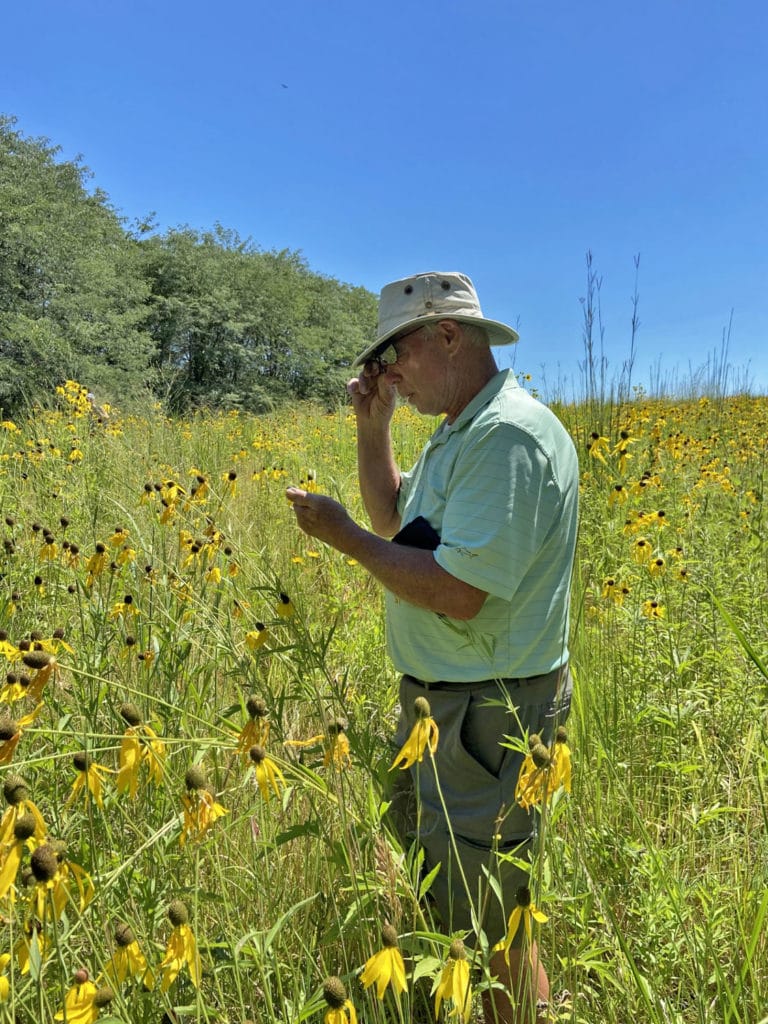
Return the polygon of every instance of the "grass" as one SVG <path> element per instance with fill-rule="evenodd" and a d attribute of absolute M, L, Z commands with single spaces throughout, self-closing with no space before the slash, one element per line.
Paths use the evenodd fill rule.
<path fill-rule="evenodd" d="M 158 409 L 93 422 L 74 384 L 58 394 L 56 404 L 0 429 L 0 475 L 5 543 L 0 555 L 0 619 L 8 680 L 0 696 L 0 784 L 21 775 L 52 839 L 66 842 L 62 863 L 80 866 L 93 882 L 93 897 L 82 906 L 76 885 L 58 918 L 30 872 L 33 840 L 24 846 L 16 879 L 1 904 L 0 949 L 8 990 L 0 1020 L 39 1024 L 61 1013 L 78 969 L 102 987 L 120 923 L 130 926 L 156 984 L 143 973 L 113 985 L 113 1000 L 84 1019 L 130 1023 L 321 1020 L 323 979 L 339 975 L 364 1021 L 410 1020 L 419 977 L 438 979 L 451 937 L 435 932 L 419 905 L 419 863 L 387 834 L 383 786 L 391 760 L 387 740 L 396 720 L 397 677 L 386 659 L 379 589 L 360 567 L 298 533 L 283 494 L 286 484 L 303 482 L 338 497 L 359 518 L 353 423 L 346 409 L 332 415 L 305 410 L 258 419 L 232 414 L 171 421 Z M 558 405 L 582 457 L 582 516 L 573 594 L 572 649 L 577 686 L 569 729 L 575 771 L 572 796 L 558 792 L 546 814 L 534 899 L 549 917 L 540 934 L 563 1021 L 759 1024 L 768 1008 L 768 744 L 766 740 L 768 564 L 764 502 L 766 399 L 717 395 L 684 401 L 651 399 L 640 393 L 632 400 Z M 135 799 L 116 786 L 129 702 L 165 745 L 158 780 L 142 766 Z M 397 928 L 410 986 L 400 999 L 362 989 L 358 973 L 379 946 L 385 921 Z M 265 800 L 251 759 L 236 752 L 250 696 L 263 700 L 269 725 L 265 753 L 282 774 Z M 167 911 L 183 900 L 202 961 L 198 986 L 186 965 L 164 991 L 162 962 L 174 927 Z M 207 799 L 186 783 L 196 765 L 224 814 L 182 845 L 183 798 Z M 41 672 L 21 659 L 39 645 L 56 657 L 34 721 L 11 731 L 36 706 L 17 679 Z M 398 457 L 406 465 L 432 426 L 401 408 L 394 427 Z M 105 769 L 100 804 L 86 787 L 71 800 L 82 754 Z M 350 765 L 332 758 L 338 731 L 349 740 Z M 89 561 L 102 544 L 106 559 Z"/>

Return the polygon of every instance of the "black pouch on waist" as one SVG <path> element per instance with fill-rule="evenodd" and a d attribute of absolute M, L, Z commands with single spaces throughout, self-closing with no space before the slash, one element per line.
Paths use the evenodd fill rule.
<path fill-rule="evenodd" d="M 405 525 L 397 534 L 392 537 L 392 542 L 427 550 L 434 550 L 440 545 L 440 537 L 425 517 L 419 516 Z"/>

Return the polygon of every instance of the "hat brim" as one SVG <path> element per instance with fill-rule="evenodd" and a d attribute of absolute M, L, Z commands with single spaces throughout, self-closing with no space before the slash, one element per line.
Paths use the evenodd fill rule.
<path fill-rule="evenodd" d="M 489 343 L 492 347 L 514 343 L 519 340 L 519 335 L 514 329 L 498 321 L 476 316 L 466 316 L 447 313 L 434 313 L 417 317 L 400 324 L 392 330 L 378 338 L 365 349 L 353 362 L 352 367 L 360 366 L 369 361 L 389 345 L 393 338 L 407 334 L 427 323 L 450 319 L 458 322 L 472 324 L 484 327 L 488 335 Z"/>

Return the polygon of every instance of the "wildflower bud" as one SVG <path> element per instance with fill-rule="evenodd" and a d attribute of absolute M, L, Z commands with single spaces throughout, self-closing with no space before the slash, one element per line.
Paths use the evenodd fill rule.
<path fill-rule="evenodd" d="M 381 934 L 382 943 L 385 947 L 392 948 L 396 948 L 398 944 L 398 938 L 396 929 L 390 924 L 387 924 L 383 926 Z"/>
<path fill-rule="evenodd" d="M 85 751 L 78 751 L 73 756 L 73 762 L 76 769 L 83 772 L 87 771 L 90 763 L 90 759 L 88 755 Z"/>
<path fill-rule="evenodd" d="M 551 759 L 549 751 L 543 743 L 538 742 L 531 751 L 531 756 L 535 765 L 538 769 L 549 767 Z"/>
<path fill-rule="evenodd" d="M 25 666 L 32 669 L 40 670 L 49 666 L 55 659 L 51 654 L 43 650 L 29 650 L 22 656 L 22 661 Z"/>
<path fill-rule="evenodd" d="M 135 704 L 128 702 L 120 704 L 119 713 L 129 726 L 135 727 L 142 723 L 142 716 L 139 710 Z"/>
<path fill-rule="evenodd" d="M 32 852 L 30 860 L 31 867 L 35 878 L 38 882 L 50 882 L 55 876 L 59 866 L 59 862 L 52 844 L 47 843 L 38 847 Z"/>
<path fill-rule="evenodd" d="M 417 718 L 422 719 L 430 717 L 431 713 L 431 708 L 429 702 L 425 697 L 419 696 L 414 700 L 414 708 Z"/>
<path fill-rule="evenodd" d="M 529 736 L 528 742 L 529 750 L 533 751 L 532 750 L 538 745 L 542 742 L 540 734 L 534 733 Z"/>
<path fill-rule="evenodd" d="M 516 896 L 517 904 L 521 907 L 528 907 L 531 903 L 531 896 L 530 889 L 526 886 L 522 886 L 517 889 Z"/>
<path fill-rule="evenodd" d="M 189 791 L 203 789 L 207 786 L 207 778 L 204 769 L 199 765 L 192 765 L 187 770 L 185 774 L 185 785 Z"/>
<path fill-rule="evenodd" d="M 323 996 L 328 1005 L 333 1009 L 341 1009 L 347 1000 L 347 992 L 340 978 L 336 976 L 332 976 L 325 979 L 323 983 Z"/>
<path fill-rule="evenodd" d="M 262 762 L 266 756 L 266 751 L 261 745 L 254 745 L 249 750 L 249 757 L 256 765 Z"/>
<path fill-rule="evenodd" d="M 246 708 L 250 717 L 254 719 L 258 717 L 265 717 L 268 713 L 266 704 L 262 699 L 252 695 L 248 699 L 246 702 Z"/>
<path fill-rule="evenodd" d="M 464 942 L 460 939 L 455 939 L 451 944 L 449 948 L 449 958 L 455 960 L 466 959 L 466 952 Z"/>
<path fill-rule="evenodd" d="M 0 720 L 0 742 L 4 742 L 13 738 L 18 733 L 18 723 L 9 717 L 5 717 Z"/>
<path fill-rule="evenodd" d="M 93 1006 L 98 1009 L 105 1007 L 111 1003 L 114 998 L 114 991 L 108 986 L 99 987 L 93 997 Z"/>
<path fill-rule="evenodd" d="M 175 927 L 187 924 L 189 919 L 187 908 L 183 901 L 179 900 L 173 900 L 169 905 L 167 915 L 170 921 Z"/>
<path fill-rule="evenodd" d="M 3 784 L 3 794 L 8 804 L 15 806 L 29 797 L 29 787 L 23 778 L 15 774 L 7 775 Z"/>
<path fill-rule="evenodd" d="M 81 985 L 85 983 L 89 980 L 89 974 L 88 970 L 84 968 L 80 968 L 74 973 L 73 980 L 76 985 Z"/>
<path fill-rule="evenodd" d="M 114 933 L 115 941 L 118 947 L 126 947 L 132 944 L 135 940 L 135 936 L 130 926 L 123 922 L 121 922 L 116 925 Z"/>
<path fill-rule="evenodd" d="M 27 812 L 18 819 L 14 826 L 14 836 L 17 841 L 23 842 L 34 835 L 36 827 L 36 820 L 32 813 Z"/>
<path fill-rule="evenodd" d="M 555 742 L 564 744 L 568 742 L 568 737 L 567 730 L 563 726 L 559 726 L 556 731 L 555 738 Z"/>

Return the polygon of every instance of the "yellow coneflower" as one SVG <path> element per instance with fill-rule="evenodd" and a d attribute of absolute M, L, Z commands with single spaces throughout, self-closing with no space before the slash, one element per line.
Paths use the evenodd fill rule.
<path fill-rule="evenodd" d="M 91 878 L 80 866 L 64 857 L 65 844 L 59 841 L 42 843 L 31 853 L 30 864 L 36 884 L 32 899 L 33 912 L 39 920 L 45 920 L 48 916 L 48 909 L 52 909 L 55 921 L 60 918 L 68 902 L 74 901 L 81 912 L 93 897 L 95 891 Z M 75 901 L 70 885 L 71 881 L 75 883 L 78 899 Z"/>
<path fill-rule="evenodd" d="M 94 1024 L 98 1017 L 101 1010 L 109 1005 L 114 998 L 114 993 L 109 986 L 98 987 L 88 978 L 88 973 L 84 968 L 75 973 L 74 984 L 67 993 L 63 1010 L 58 1011 L 54 1016 L 54 1020 L 66 1020 L 67 1024 Z"/>
<path fill-rule="evenodd" d="M 547 915 L 537 909 L 531 898 L 529 887 L 523 886 L 517 889 L 516 898 L 516 905 L 509 916 L 506 938 L 493 949 L 498 950 L 503 950 L 506 961 L 509 962 L 509 951 L 518 929 L 523 925 L 529 947 L 533 940 L 533 922 L 544 923 L 548 920 Z"/>
<path fill-rule="evenodd" d="M 19 819 L 28 813 L 34 817 L 36 824 L 34 836 L 38 842 L 42 842 L 47 834 L 47 828 L 40 812 L 34 803 L 29 797 L 29 789 L 24 779 L 15 774 L 8 774 L 3 781 L 3 794 L 9 806 L 0 820 L 0 845 L 6 845 L 13 841 L 14 830 Z"/>
<path fill-rule="evenodd" d="M 572 782 L 572 757 L 568 742 L 568 735 L 566 729 L 560 725 L 556 730 L 554 742 L 551 751 L 551 769 L 554 780 L 553 785 L 556 787 L 562 785 L 567 794 L 571 792 Z"/>
<path fill-rule="evenodd" d="M 538 734 L 532 734 L 529 738 L 529 750 L 521 766 L 515 790 L 515 801 L 527 810 L 548 800 L 562 784 L 569 793 L 571 784 L 570 769 L 570 751 L 566 744 L 567 736 L 564 730 L 558 730 L 557 739 L 550 750 L 542 743 Z"/>
<path fill-rule="evenodd" d="M 266 704 L 261 698 L 251 695 L 246 702 L 246 707 L 249 717 L 238 736 L 236 751 L 241 757 L 244 766 L 248 763 L 250 749 L 254 746 L 266 747 L 270 730 L 270 724 L 267 719 L 268 711 Z"/>
<path fill-rule="evenodd" d="M 183 822 L 179 845 L 184 846 L 188 840 L 201 841 L 216 821 L 230 812 L 217 802 L 214 795 L 209 788 L 204 770 L 198 765 L 193 765 L 187 771 L 185 777 L 186 793 L 182 795 L 183 815 Z"/>
<path fill-rule="evenodd" d="M 58 665 L 57 658 L 49 652 L 43 649 L 35 649 L 24 652 L 21 659 L 23 664 L 28 668 L 33 669 L 35 673 L 30 682 L 26 694 L 34 701 L 40 701 L 44 688 L 57 670 Z"/>
<path fill-rule="evenodd" d="M 158 968 L 161 974 L 161 990 L 166 993 L 186 964 L 190 978 L 195 987 L 199 987 L 201 975 L 201 962 L 194 934 L 190 926 L 187 908 L 181 900 L 173 900 L 168 909 L 168 918 L 174 927 L 167 944 L 165 955 Z"/>
<path fill-rule="evenodd" d="M 431 716 L 431 708 L 426 698 L 420 696 L 415 699 L 414 706 L 416 721 L 408 738 L 395 758 L 389 770 L 398 767 L 402 769 L 407 769 L 417 762 L 421 762 L 427 748 L 433 756 L 437 749 L 439 734 L 438 726 Z"/>
<path fill-rule="evenodd" d="M 324 754 L 323 763 L 325 767 L 332 765 L 338 768 L 346 768 L 351 766 L 350 744 L 346 732 L 346 723 L 339 719 L 329 722 L 327 736 L 324 743 Z"/>
<path fill-rule="evenodd" d="M 645 564 L 649 562 L 653 555 L 653 549 L 649 541 L 643 537 L 639 537 L 634 543 L 632 547 L 632 556 L 635 562 L 639 564 Z"/>
<path fill-rule="evenodd" d="M 36 819 L 31 813 L 27 812 L 18 819 L 14 827 L 12 843 L 0 845 L 0 899 L 4 898 L 16 881 L 18 870 L 21 864 L 24 849 L 35 850 L 37 843 L 35 836 L 37 825 Z"/>
<path fill-rule="evenodd" d="M 91 586 L 95 580 L 103 573 L 108 563 L 107 548 L 102 542 L 96 544 L 94 553 L 88 560 L 86 564 L 86 586 Z"/>
<path fill-rule="evenodd" d="M 269 637 L 269 632 L 263 623 L 257 621 L 255 630 L 248 631 L 245 636 L 245 643 L 249 650 L 256 651 L 268 641 Z"/>
<path fill-rule="evenodd" d="M 130 797 L 134 798 L 138 791 L 140 769 L 142 764 L 147 766 L 149 779 L 156 783 L 162 783 L 166 753 L 165 745 L 152 728 L 143 722 L 141 714 L 136 706 L 130 703 L 124 703 L 119 710 L 121 715 L 128 725 L 121 741 L 117 782 L 117 792 L 123 794 L 127 789 Z"/>
<path fill-rule="evenodd" d="M 286 786 L 285 780 L 281 770 L 272 758 L 267 755 L 263 747 L 259 745 L 253 745 L 249 751 L 249 757 L 254 766 L 256 782 L 263 798 L 268 801 L 273 791 L 275 796 L 280 797 L 280 785 Z"/>
<path fill-rule="evenodd" d="M 222 475 L 222 481 L 225 483 L 226 491 L 230 497 L 235 497 L 237 492 L 237 473 L 233 468 Z"/>
<path fill-rule="evenodd" d="M 285 593 L 281 591 L 275 606 L 275 611 L 278 616 L 279 617 L 286 620 L 292 617 L 295 611 L 294 606 L 289 596 Z"/>
<path fill-rule="evenodd" d="M 6 1002 L 10 994 L 10 982 L 5 972 L 11 960 L 11 954 L 5 953 L 0 956 L 0 1002 Z"/>
<path fill-rule="evenodd" d="M 457 938 L 450 945 L 448 958 L 442 972 L 441 977 L 435 992 L 435 1020 L 439 1019 L 441 1003 L 445 1000 L 453 1004 L 447 1016 L 460 1016 L 465 1024 L 469 1023 L 472 1007 L 472 994 L 469 965 L 463 941 Z"/>
<path fill-rule="evenodd" d="M 25 923 L 21 931 L 20 937 L 16 943 L 13 951 L 16 957 L 20 975 L 29 974 L 33 959 L 39 963 L 45 959 L 51 942 L 42 930 L 41 922 L 29 920 Z"/>
<path fill-rule="evenodd" d="M 31 712 L 17 720 L 7 717 L 0 718 L 0 764 L 8 764 L 12 759 L 24 729 L 33 722 L 42 708 L 43 704 L 38 704 Z"/>
<path fill-rule="evenodd" d="M 643 602 L 641 609 L 643 615 L 652 620 L 661 619 L 666 617 L 666 608 L 654 599 L 648 599 Z"/>
<path fill-rule="evenodd" d="M 365 989 L 376 983 L 377 999 L 383 1000 L 386 988 L 391 984 L 393 991 L 397 996 L 405 991 L 407 986 L 403 959 L 398 946 L 397 933 L 393 926 L 388 924 L 383 927 L 381 936 L 383 948 L 369 958 L 361 972 L 360 979 Z"/>
<path fill-rule="evenodd" d="M 588 444 L 588 455 L 606 465 L 606 461 L 603 452 L 607 449 L 610 443 L 608 438 L 600 435 L 598 432 L 592 432 L 590 436 L 590 440 Z"/>
<path fill-rule="evenodd" d="M 141 980 L 145 988 L 151 990 L 154 986 L 154 977 L 148 966 L 147 961 L 131 928 L 125 923 L 121 922 L 115 927 L 114 934 L 116 949 L 112 956 L 104 966 L 104 973 L 107 978 L 116 985 L 120 985 L 130 978 L 137 978 Z"/>
<path fill-rule="evenodd" d="M 323 995 L 328 1007 L 324 1015 L 324 1024 L 357 1024 L 357 1016 L 355 1008 L 348 996 L 342 981 L 336 975 L 325 979 L 323 983 Z"/>
<path fill-rule="evenodd" d="M 92 761 L 87 753 L 79 750 L 73 757 L 73 762 L 77 771 L 77 775 L 69 796 L 64 806 L 68 807 L 72 806 L 82 791 L 87 802 L 90 795 L 99 808 L 103 810 L 103 780 L 107 775 L 112 773 L 111 769 Z"/>

